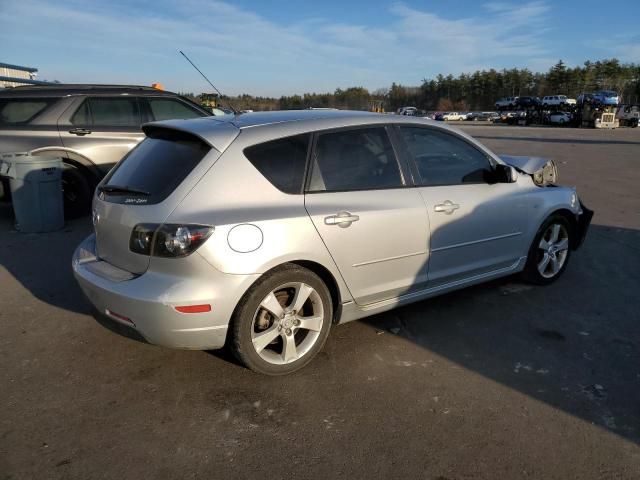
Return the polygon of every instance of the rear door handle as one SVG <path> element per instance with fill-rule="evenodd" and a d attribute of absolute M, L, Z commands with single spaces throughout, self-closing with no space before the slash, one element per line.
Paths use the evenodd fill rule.
<path fill-rule="evenodd" d="M 448 215 L 452 214 L 454 211 L 460 208 L 460 205 L 454 203 L 449 200 L 447 200 L 442 203 L 434 206 L 434 211 L 437 212 L 444 213 Z"/>
<path fill-rule="evenodd" d="M 92 131 L 87 129 L 81 128 L 75 128 L 70 130 L 69 129 L 69 133 L 80 136 L 82 136 L 93 133 L 92 132 Z"/>
<path fill-rule="evenodd" d="M 341 211 L 334 215 L 328 216 L 324 218 L 324 223 L 327 225 L 337 225 L 342 228 L 348 227 L 354 222 L 359 220 L 359 215 L 353 215 L 350 213 L 345 211 Z"/>

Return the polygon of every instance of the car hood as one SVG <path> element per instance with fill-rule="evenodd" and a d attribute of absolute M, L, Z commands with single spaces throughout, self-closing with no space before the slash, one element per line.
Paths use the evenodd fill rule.
<path fill-rule="evenodd" d="M 532 174 L 543 167 L 549 160 L 541 157 L 519 156 L 499 155 L 499 158 L 506 163 L 528 174 Z"/>

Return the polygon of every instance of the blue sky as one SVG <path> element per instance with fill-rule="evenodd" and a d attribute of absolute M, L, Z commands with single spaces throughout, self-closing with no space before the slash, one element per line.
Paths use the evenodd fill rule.
<path fill-rule="evenodd" d="M 0 62 L 32 66 L 40 69 L 40 78 L 68 82 L 131 83 L 147 85 L 157 81 L 174 91 L 206 92 L 208 86 L 177 52 L 182 48 L 224 93 L 232 94 L 278 95 L 316 91 L 333 91 L 336 87 L 363 86 L 372 90 L 396 83 L 419 85 L 423 78 L 488 68 L 528 67 L 535 71 L 545 71 L 561 57 L 570 66 L 586 61 L 614 57 L 627 61 L 640 62 L 640 1 L 563 0 L 485 1 L 439 0 L 407 1 L 322 0 L 310 2 L 239 0 L 232 1 L 198 0 L 139 2 L 124 0 L 0 0 Z"/>

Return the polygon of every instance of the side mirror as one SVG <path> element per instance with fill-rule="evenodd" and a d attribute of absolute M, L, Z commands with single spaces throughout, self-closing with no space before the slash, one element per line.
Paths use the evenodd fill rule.
<path fill-rule="evenodd" d="M 517 181 L 518 175 L 516 168 L 510 165 L 502 164 L 496 165 L 494 170 L 496 183 L 514 183 Z"/>

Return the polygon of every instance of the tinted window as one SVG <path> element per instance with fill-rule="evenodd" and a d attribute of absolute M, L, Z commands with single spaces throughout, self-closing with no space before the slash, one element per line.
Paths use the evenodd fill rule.
<path fill-rule="evenodd" d="M 249 161 L 276 187 L 285 193 L 301 193 L 308 147 L 310 135 L 300 135 L 272 141 L 246 148 L 244 152 Z"/>
<path fill-rule="evenodd" d="M 309 191 L 337 191 L 375 189 L 401 187 L 403 183 L 399 167 L 386 131 L 383 127 L 377 127 L 322 134 L 318 137 L 313 164 Z"/>
<path fill-rule="evenodd" d="M 451 185 L 469 183 L 480 183 L 485 181 L 486 174 L 491 168 L 489 160 L 485 154 L 468 143 L 454 135 L 433 129 L 409 127 L 400 127 L 401 132 L 408 149 L 414 159 L 422 181 L 422 185 Z"/>
<path fill-rule="evenodd" d="M 0 99 L 0 125 L 16 125 L 25 124 L 34 119 L 37 115 L 41 113 L 50 105 L 56 101 L 55 99 L 44 99 L 39 98 L 35 99 Z"/>
<path fill-rule="evenodd" d="M 192 108 L 179 100 L 166 98 L 147 98 L 152 113 L 155 120 L 184 119 L 196 118 L 204 116 L 203 114 Z"/>
<path fill-rule="evenodd" d="M 85 100 L 76 111 L 73 115 L 70 121 L 74 125 L 84 125 L 86 126 L 91 125 L 91 116 L 89 108 L 89 104 L 88 100 Z"/>
<path fill-rule="evenodd" d="M 150 204 L 162 201 L 180 184 L 209 151 L 210 147 L 197 137 L 188 134 L 166 129 L 158 129 L 147 133 L 148 137 L 129 153 L 112 171 L 107 177 L 104 185 L 124 187 L 149 193 L 149 195 L 140 197 L 146 203 Z M 123 202 L 127 196 L 110 194 L 107 199 L 114 202 Z"/>
<path fill-rule="evenodd" d="M 140 126 L 141 123 L 138 108 L 137 98 L 133 97 L 94 97 L 89 100 L 89 104 L 91 113 L 93 126 Z"/>

